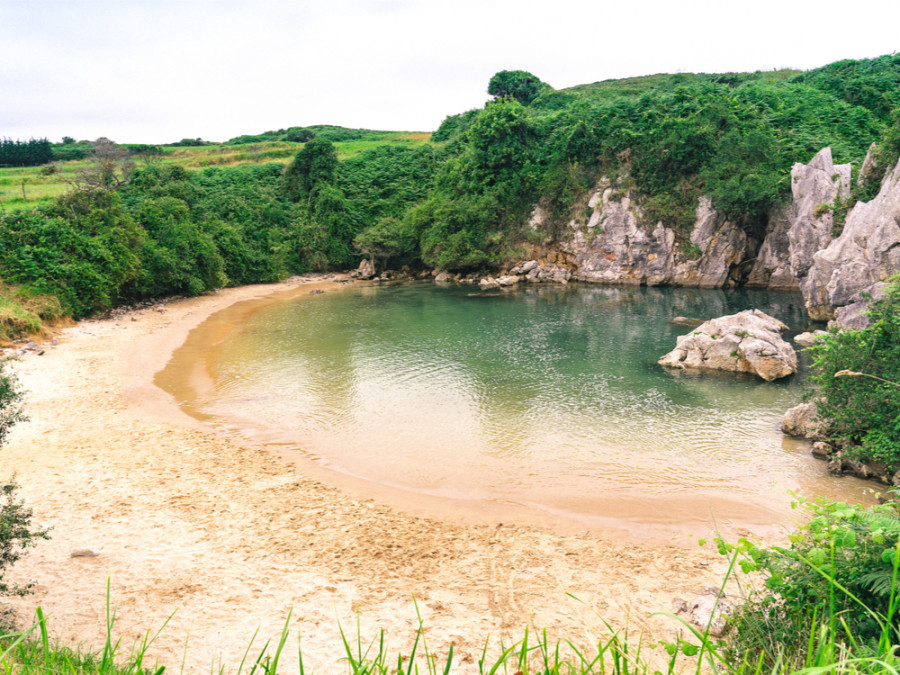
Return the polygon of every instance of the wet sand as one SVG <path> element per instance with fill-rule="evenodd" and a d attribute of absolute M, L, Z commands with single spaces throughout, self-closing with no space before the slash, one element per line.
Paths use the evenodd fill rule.
<path fill-rule="evenodd" d="M 38 604 L 49 614 L 51 635 L 67 642 L 100 648 L 105 638 L 105 591 L 108 578 L 118 610 L 116 629 L 126 645 L 176 612 L 150 652 L 171 668 L 179 667 L 186 649 L 188 669 L 195 672 L 220 663 L 233 672 L 257 627 L 263 640 L 276 637 L 293 607 L 286 669 L 296 669 L 296 638 L 301 634 L 306 665 L 320 672 L 335 672 L 340 654 L 339 622 L 354 634 L 357 612 L 365 641 L 385 628 L 392 653 L 410 647 L 417 623 L 416 604 L 424 620 L 431 650 L 442 655 L 452 641 L 458 663 L 475 669 L 486 636 L 518 638 L 528 625 L 587 646 L 605 631 L 599 616 L 615 625 L 649 629 L 656 640 L 672 637 L 679 625 L 650 613 L 670 610 L 674 597 L 687 597 L 720 582 L 726 565 L 708 546 L 636 543 L 641 537 L 606 538 L 559 527 L 553 522 L 524 525 L 487 510 L 475 518 L 444 505 L 369 496 L 368 488 L 215 432 L 187 414 L 152 381 L 191 330 L 216 311 L 275 293 L 307 293 L 315 287 L 333 293 L 339 286 L 334 279 L 295 279 L 279 284 L 228 289 L 205 297 L 173 301 L 106 320 L 86 321 L 62 331 L 59 346 L 11 364 L 27 393 L 26 405 L 31 421 L 17 426 L 0 456 L 0 469 L 6 476 L 14 470 L 39 523 L 53 527 L 51 541 L 43 542 L 12 570 L 10 579 L 36 582 L 35 594 L 11 601 L 21 621 L 27 621 Z M 71 550 L 82 547 L 97 548 L 99 557 L 70 558 Z"/>

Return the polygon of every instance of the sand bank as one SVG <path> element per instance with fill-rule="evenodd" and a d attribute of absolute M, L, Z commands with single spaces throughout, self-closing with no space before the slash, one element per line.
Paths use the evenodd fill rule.
<path fill-rule="evenodd" d="M 301 633 L 306 664 L 321 672 L 333 672 L 339 653 L 338 621 L 353 630 L 358 612 L 365 640 L 385 628 L 393 651 L 409 647 L 417 624 L 414 599 L 426 624 L 430 649 L 442 654 L 452 641 L 460 662 L 475 664 L 487 635 L 520 637 L 526 624 L 587 644 L 604 631 L 598 615 L 615 625 L 650 628 L 656 638 L 671 637 L 678 626 L 665 618 L 648 619 L 653 611 L 669 611 L 674 597 L 685 597 L 721 580 L 725 563 L 708 548 L 633 543 L 516 524 L 427 516 L 388 500 L 371 499 L 259 447 L 247 447 L 215 433 L 181 412 L 173 398 L 153 385 L 153 378 L 192 329 L 213 313 L 243 301 L 282 292 L 307 293 L 315 286 L 330 291 L 335 279 L 296 278 L 280 284 L 229 289 L 204 297 L 173 301 L 109 319 L 82 322 L 61 332 L 58 346 L 12 364 L 27 394 L 29 421 L 16 427 L 0 458 L 0 472 L 16 471 L 25 497 L 41 523 L 53 527 L 51 541 L 41 543 L 11 572 L 11 578 L 36 581 L 35 594 L 11 602 L 23 620 L 40 604 L 50 615 L 51 634 L 62 640 L 97 648 L 104 641 L 106 579 L 118 608 L 117 631 L 127 642 L 175 614 L 151 652 L 172 669 L 180 665 L 187 637 L 187 665 L 195 672 L 220 662 L 234 670 L 257 627 L 265 638 L 278 636 L 289 609 L 293 608 L 289 669 L 296 666 L 296 635 Z M 100 550 L 96 558 L 71 558 L 69 552 L 83 546 Z"/>

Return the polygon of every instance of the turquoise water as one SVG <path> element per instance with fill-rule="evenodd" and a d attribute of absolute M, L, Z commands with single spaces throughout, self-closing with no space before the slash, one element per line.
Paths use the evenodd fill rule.
<path fill-rule="evenodd" d="M 830 478 L 805 444 L 785 438 L 778 429 L 783 412 L 801 400 L 806 372 L 771 384 L 749 375 L 694 374 L 666 371 L 655 363 L 688 328 L 670 323 L 676 315 L 705 319 L 756 307 L 784 321 L 795 332 L 810 329 L 799 294 L 760 292 L 584 286 L 534 286 L 503 293 L 428 284 L 358 285 L 325 295 L 301 295 L 250 313 L 230 330 L 206 365 L 211 384 L 198 392 L 188 407 L 224 428 L 258 440 L 292 444 L 326 467 L 379 484 L 442 497 L 511 504 L 584 522 L 586 528 L 658 527 L 690 530 L 710 520 L 710 510 L 721 524 L 768 526 L 788 514 L 789 491 L 857 500 L 866 485 L 857 480 Z"/>

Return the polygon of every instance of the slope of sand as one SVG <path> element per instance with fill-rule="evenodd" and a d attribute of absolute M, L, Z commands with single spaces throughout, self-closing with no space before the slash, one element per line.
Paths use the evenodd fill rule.
<path fill-rule="evenodd" d="M 23 495 L 41 523 L 52 527 L 52 540 L 40 543 L 10 574 L 11 579 L 36 581 L 35 594 L 11 601 L 20 621 L 28 621 L 38 604 L 50 615 L 51 635 L 67 642 L 100 648 L 105 638 L 105 592 L 108 579 L 118 611 L 116 629 L 125 644 L 174 616 L 151 650 L 152 656 L 177 669 L 186 653 L 188 669 L 197 673 L 221 662 L 232 673 L 258 626 L 261 638 L 277 637 L 290 608 L 294 608 L 286 668 L 296 668 L 296 637 L 301 634 L 306 665 L 325 673 L 339 671 L 340 643 L 338 623 L 355 634 L 357 615 L 366 641 L 385 628 L 392 652 L 411 645 L 419 610 L 426 626 L 430 649 L 442 655 L 452 641 L 462 670 L 474 668 L 486 636 L 519 638 L 527 624 L 585 645 L 604 632 L 599 616 L 615 625 L 650 629 L 655 639 L 670 638 L 678 627 L 671 619 L 648 617 L 654 611 L 670 611 L 674 597 L 687 597 L 721 580 L 725 563 L 709 549 L 631 543 L 501 523 L 471 524 L 452 517 L 426 518 L 309 478 L 302 469 L 260 448 L 244 447 L 207 429 L 179 411 L 174 401 L 151 382 L 190 330 L 218 309 L 278 291 L 334 287 L 334 280 L 296 278 L 282 284 L 229 289 L 207 296 L 170 302 L 109 319 L 82 322 L 60 333 L 59 345 L 11 364 L 26 391 L 29 422 L 18 425 L 0 456 L 0 474 L 17 473 Z M 69 553 L 80 546 L 99 549 L 100 556 L 71 558 Z"/>

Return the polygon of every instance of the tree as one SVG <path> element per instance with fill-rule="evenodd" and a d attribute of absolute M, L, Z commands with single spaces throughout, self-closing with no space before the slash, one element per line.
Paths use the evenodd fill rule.
<path fill-rule="evenodd" d="M 287 196 L 295 202 L 306 198 L 311 204 L 314 193 L 319 186 L 333 183 L 338 164 L 337 155 L 333 144 L 325 139 L 315 138 L 305 144 L 285 170 L 283 178 L 283 186 Z"/>
<path fill-rule="evenodd" d="M 534 75 L 526 71 L 517 70 L 511 71 L 504 70 L 497 73 L 490 80 L 487 93 L 497 98 L 510 97 L 514 98 L 522 104 L 527 105 L 536 98 L 547 85 Z"/>
<path fill-rule="evenodd" d="M 134 171 L 135 167 L 128 148 L 119 145 L 105 137 L 101 137 L 91 143 L 91 160 L 86 168 L 75 177 L 74 182 L 76 188 L 84 190 L 92 190 L 96 189 L 109 190 L 117 189 L 129 181 Z"/>
<path fill-rule="evenodd" d="M 16 495 L 18 487 L 13 477 L 0 483 L 0 593 L 21 595 L 28 592 L 30 585 L 23 586 L 9 583 L 3 576 L 7 568 L 19 560 L 25 553 L 27 548 L 34 546 L 38 539 L 48 539 L 48 530 L 35 526 L 32 522 L 33 514 Z M 4 362 L 0 360 L 0 447 L 4 443 L 11 427 L 18 422 L 26 420 L 20 405 L 22 395 L 13 377 L 4 373 Z"/>

